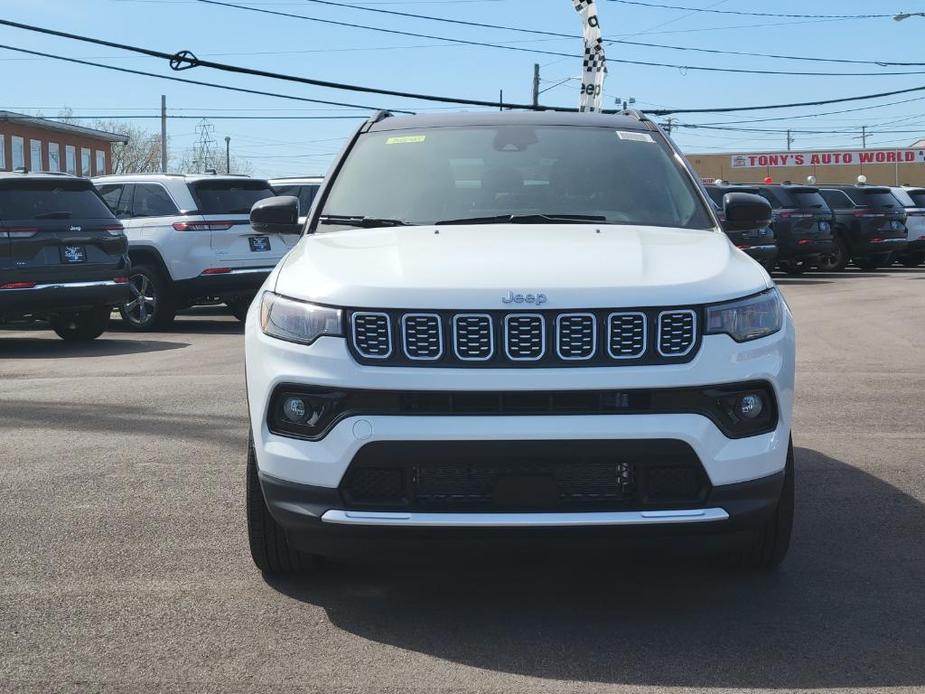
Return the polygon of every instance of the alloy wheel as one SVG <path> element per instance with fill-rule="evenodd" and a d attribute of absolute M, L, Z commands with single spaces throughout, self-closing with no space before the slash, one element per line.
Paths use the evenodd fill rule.
<path fill-rule="evenodd" d="M 129 283 L 132 299 L 123 306 L 122 313 L 124 318 L 135 325 L 145 325 L 153 319 L 157 304 L 157 298 L 154 292 L 154 286 L 149 277 L 143 273 L 130 276 Z"/>

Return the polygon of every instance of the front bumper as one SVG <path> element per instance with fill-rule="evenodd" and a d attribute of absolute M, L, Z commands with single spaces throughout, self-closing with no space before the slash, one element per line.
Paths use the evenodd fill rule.
<path fill-rule="evenodd" d="M 603 548 L 612 549 L 615 544 L 668 547 L 674 542 L 684 548 L 694 537 L 721 550 L 736 546 L 749 541 L 755 528 L 768 519 L 775 509 L 784 483 L 783 471 L 756 480 L 713 488 L 705 501 L 694 508 L 636 511 L 570 513 L 442 513 L 349 511 L 337 490 L 296 484 L 261 473 L 260 482 L 268 508 L 293 545 L 307 551 L 332 556 L 412 555 L 421 553 L 421 543 L 429 545 L 427 553 L 440 548 L 453 553 L 469 550 L 508 549 L 514 542 L 519 549 L 542 548 L 545 552 L 558 545 L 564 549 L 586 548 L 600 543 Z"/>
<path fill-rule="evenodd" d="M 204 274 L 193 278 L 174 281 L 174 288 L 179 296 L 193 298 L 211 296 L 252 296 L 259 290 L 273 269 L 272 267 L 257 267 L 255 268 L 235 268 L 226 273 L 216 274 Z"/>
<path fill-rule="evenodd" d="M 11 315 L 50 314 L 62 312 L 72 312 L 91 308 L 120 305 L 130 300 L 130 291 L 128 283 L 119 283 L 112 279 L 102 279 L 73 282 L 49 282 L 38 284 L 32 287 L 15 289 L 0 289 L 0 314 Z"/>
<path fill-rule="evenodd" d="M 245 333 L 248 404 L 259 470 L 264 474 L 292 483 L 336 490 L 360 448 L 375 441 L 549 441 L 567 439 L 619 440 L 624 439 L 669 439 L 683 442 L 693 449 L 713 487 L 734 484 L 775 474 L 784 469 L 790 433 L 794 378 L 794 328 L 788 313 L 781 332 L 741 345 L 725 335 L 706 335 L 696 356 L 689 363 L 649 366 L 513 369 L 490 368 L 476 369 L 362 366 L 351 357 L 344 339 L 324 336 L 308 347 L 269 338 L 258 329 L 256 312 L 250 312 Z M 736 440 L 728 437 L 707 417 L 690 413 L 664 414 L 465 416 L 366 415 L 341 419 L 321 440 L 311 441 L 272 434 L 266 424 L 271 393 L 281 384 L 381 390 L 450 391 L 579 391 L 613 389 L 692 387 L 765 380 L 773 387 L 779 413 L 776 430 Z"/>

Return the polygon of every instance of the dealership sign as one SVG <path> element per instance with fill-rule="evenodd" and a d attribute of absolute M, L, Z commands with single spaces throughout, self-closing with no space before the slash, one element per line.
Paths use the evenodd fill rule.
<path fill-rule="evenodd" d="M 828 166 L 870 164 L 902 164 L 925 163 L 925 149 L 893 149 L 889 150 L 853 150 L 741 154 L 731 155 L 732 168 L 754 168 L 808 166 Z"/>

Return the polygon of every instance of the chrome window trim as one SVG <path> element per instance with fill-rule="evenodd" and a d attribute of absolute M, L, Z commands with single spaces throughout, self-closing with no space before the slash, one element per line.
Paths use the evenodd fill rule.
<path fill-rule="evenodd" d="M 493 358 L 495 349 L 494 340 L 494 326 L 491 314 L 481 313 L 461 313 L 459 314 L 454 314 L 452 318 L 453 342 L 453 349 L 455 357 L 461 361 L 468 361 L 472 362 L 479 361 L 487 361 Z M 458 348 L 459 342 L 457 322 L 459 318 L 485 318 L 488 320 L 489 352 L 486 357 L 464 357 L 460 355 Z"/>
<path fill-rule="evenodd" d="M 357 311 L 351 314 L 351 339 L 358 354 L 367 359 L 388 359 L 392 354 L 394 350 L 391 329 L 391 320 L 389 314 L 382 312 Z M 370 355 L 361 350 L 357 342 L 357 333 L 356 318 L 359 316 L 380 316 L 386 318 L 387 334 L 388 344 L 389 348 L 387 353 L 380 355 Z"/>
<path fill-rule="evenodd" d="M 538 361 L 544 357 L 546 353 L 546 322 L 544 316 L 538 313 L 509 313 L 504 316 L 504 344 L 505 354 L 510 361 L 529 362 L 534 361 Z M 509 321 L 513 318 L 525 318 L 528 317 L 540 318 L 540 341 L 541 349 L 539 355 L 535 357 L 515 357 L 510 354 L 510 350 Z"/>
<path fill-rule="evenodd" d="M 556 316 L 555 329 L 556 355 L 564 361 L 586 361 L 592 359 L 597 352 L 597 322 L 595 314 L 586 312 L 577 312 L 573 313 L 561 313 Z M 571 317 L 590 317 L 592 324 L 592 351 L 588 356 L 570 357 L 564 356 L 561 351 L 561 319 Z"/>
<path fill-rule="evenodd" d="M 441 318 L 438 314 L 432 313 L 406 313 L 401 316 L 402 350 L 406 358 L 415 361 L 435 361 L 443 357 L 444 350 L 443 331 Z M 407 325 L 408 318 L 416 318 L 419 317 L 426 317 L 435 318 L 437 322 L 437 331 L 439 351 L 437 355 L 433 357 L 416 357 L 410 355 L 407 348 L 408 344 Z"/>
<path fill-rule="evenodd" d="M 679 357 L 685 356 L 692 351 L 697 342 L 698 328 L 698 322 L 696 312 L 690 309 L 676 309 L 674 310 L 666 310 L 659 312 L 657 322 L 656 348 L 660 356 L 668 358 Z M 692 334 L 690 346 L 684 352 L 664 353 L 661 347 L 662 323 L 663 317 L 667 314 L 689 314 L 692 318 Z"/>
<path fill-rule="evenodd" d="M 645 313 L 636 311 L 622 312 L 617 311 L 607 315 L 607 353 L 609 357 L 616 360 L 637 359 L 642 357 L 646 354 L 648 345 L 648 318 Z M 615 355 L 612 350 L 612 319 L 616 316 L 642 316 L 643 326 L 642 351 L 637 354 L 631 355 Z"/>

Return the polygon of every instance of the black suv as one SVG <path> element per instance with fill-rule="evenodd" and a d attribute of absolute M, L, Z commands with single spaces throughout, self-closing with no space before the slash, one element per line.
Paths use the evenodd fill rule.
<path fill-rule="evenodd" d="M 21 320 L 46 319 L 57 334 L 65 340 L 87 340 L 96 338 L 106 330 L 112 308 L 129 300 L 127 241 L 122 226 L 113 216 L 88 179 L 59 174 L 15 173 L 0 174 L 0 323 Z"/>
<path fill-rule="evenodd" d="M 710 184 L 705 186 L 708 193 L 714 205 L 714 210 L 723 226 L 726 234 L 733 244 L 758 262 L 770 272 L 774 269 L 778 251 L 773 230 L 768 226 L 750 230 L 738 231 L 726 229 L 725 215 L 723 211 L 724 197 L 727 192 L 737 192 L 758 193 L 757 188 L 742 186 L 719 186 Z"/>
<path fill-rule="evenodd" d="M 821 195 L 819 188 L 813 186 L 783 183 L 785 184 L 757 184 L 754 189 L 771 203 L 773 211 L 772 227 L 774 231 L 778 250 L 778 267 L 790 274 L 801 274 L 811 267 L 817 265 L 821 256 L 832 251 L 833 237 L 832 227 L 833 217 L 831 210 Z"/>
<path fill-rule="evenodd" d="M 902 204 L 894 197 L 888 187 L 857 184 L 825 187 L 821 192 L 825 200 L 835 213 L 835 242 L 832 252 L 824 257 L 819 265 L 820 269 L 832 271 L 844 269 L 851 259 L 860 269 L 871 270 L 890 264 L 893 253 L 904 250 L 907 246 L 906 211 Z"/>

